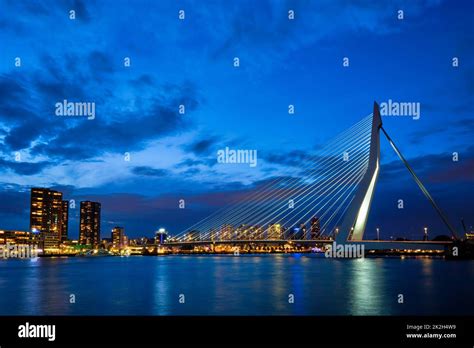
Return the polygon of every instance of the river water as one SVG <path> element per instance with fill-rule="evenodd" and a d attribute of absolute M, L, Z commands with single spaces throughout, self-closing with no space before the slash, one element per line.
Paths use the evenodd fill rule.
<path fill-rule="evenodd" d="M 263 255 L 162 256 L 39 258 L 32 260 L 0 260 L 0 315 L 370 315 L 474 315 L 474 261 L 448 261 L 436 258 L 370 258 L 353 260 L 327 259 L 317 254 Z"/>

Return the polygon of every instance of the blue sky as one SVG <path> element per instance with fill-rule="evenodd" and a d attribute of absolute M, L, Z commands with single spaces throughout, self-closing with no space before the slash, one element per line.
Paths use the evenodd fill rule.
<path fill-rule="evenodd" d="M 176 233 L 220 207 L 237 195 L 283 173 L 298 153 L 309 153 L 371 112 L 374 99 L 421 102 L 421 119 L 385 117 L 384 126 L 458 229 L 461 216 L 474 225 L 474 160 L 472 134 L 474 130 L 474 2 L 468 1 L 183 1 L 0 1 L 0 229 L 29 229 L 29 188 L 36 185 L 61 189 L 67 199 L 101 201 L 103 206 L 103 237 L 116 225 L 123 225 L 130 236 L 149 235 L 161 225 Z M 397 235 L 417 238 L 426 224 L 438 235 L 446 232 L 433 210 L 382 138 L 382 168 L 367 233 L 380 226 L 384 236 Z M 259 151 L 258 167 L 217 165 L 216 151 L 226 146 Z M 56 118 L 53 104 L 63 100 L 96 102 L 96 119 Z M 78 236 L 78 209 L 71 210 L 70 237 Z M 405 199 L 406 210 L 395 209 L 398 198 Z M 186 199 L 186 209 L 178 209 L 178 199 Z M 288 115 L 288 104 L 295 105 L 296 115 Z M 233 57 L 240 57 L 240 68 L 233 68 Z M 350 58 L 350 67 L 342 67 L 343 56 Z M 179 104 L 187 106 L 185 116 L 178 113 Z M 69 10 L 76 10 L 76 20 L 69 20 Z M 131 57 L 131 67 L 124 67 L 124 57 Z M 452 152 L 459 152 L 459 162 L 452 162 Z M 453 68 L 452 57 L 459 57 L 459 67 Z M 404 10 L 404 20 L 397 19 L 397 10 Z M 293 22 L 287 16 L 290 9 L 296 11 Z M 180 9 L 185 11 L 185 21 L 177 18 Z M 15 67 L 15 57 L 21 57 L 21 67 Z M 131 161 L 124 161 L 124 152 L 130 152 Z"/>

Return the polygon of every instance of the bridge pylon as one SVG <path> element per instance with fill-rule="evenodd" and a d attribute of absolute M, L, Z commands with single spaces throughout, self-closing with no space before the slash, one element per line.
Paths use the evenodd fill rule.
<path fill-rule="evenodd" d="M 343 243 L 350 240 L 362 240 L 367 222 L 378 176 L 380 169 L 380 138 L 379 134 L 382 126 L 382 121 L 378 104 L 374 101 L 373 115 L 372 120 L 368 167 L 361 181 L 352 201 L 348 207 L 346 214 L 339 229 L 339 232 L 336 238 L 337 243 Z"/>

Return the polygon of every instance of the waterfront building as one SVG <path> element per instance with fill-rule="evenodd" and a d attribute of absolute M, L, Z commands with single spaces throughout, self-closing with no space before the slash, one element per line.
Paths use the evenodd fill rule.
<path fill-rule="evenodd" d="M 30 232 L 39 233 L 42 246 L 45 250 L 59 248 L 59 243 L 67 237 L 68 215 L 68 208 L 67 201 L 63 201 L 61 192 L 56 191 L 45 188 L 31 188 L 30 205 Z"/>
<path fill-rule="evenodd" d="M 110 247 L 113 247 L 113 238 L 103 238 L 101 241 L 100 246 L 104 249 L 109 250 Z"/>
<path fill-rule="evenodd" d="M 281 224 L 270 224 L 268 227 L 267 238 L 271 240 L 278 240 L 283 239 L 282 231 L 282 227 Z"/>
<path fill-rule="evenodd" d="M 125 236 L 123 227 L 122 227 L 117 226 L 112 229 L 111 237 L 112 245 L 115 248 L 123 248 L 125 243 L 124 242 L 124 238 Z"/>
<path fill-rule="evenodd" d="M 220 231 L 220 240 L 229 240 L 232 238 L 233 234 L 233 229 L 232 225 L 227 224 L 223 224 Z"/>
<path fill-rule="evenodd" d="M 39 242 L 39 234 L 27 231 L 7 230 L 0 230 L 0 245 L 10 244 L 11 245 L 37 245 Z"/>
<path fill-rule="evenodd" d="M 250 232 L 251 228 L 252 227 L 244 224 L 242 224 L 236 229 L 235 234 L 235 238 L 232 239 L 236 239 L 245 240 L 249 239 Z"/>
<path fill-rule="evenodd" d="M 255 225 L 253 231 L 254 239 L 258 239 L 256 240 L 263 239 L 264 237 L 264 231 L 263 227 L 259 225 Z"/>
<path fill-rule="evenodd" d="M 185 241 L 199 241 L 200 239 L 200 231 L 196 230 L 191 230 L 186 233 Z"/>
<path fill-rule="evenodd" d="M 87 245 L 98 246 L 100 242 L 100 232 L 101 210 L 101 205 L 99 202 L 83 201 L 80 204 L 80 218 L 79 243 L 82 245 Z"/>
<path fill-rule="evenodd" d="M 168 233 L 165 228 L 159 228 L 155 233 L 155 244 L 163 244 L 166 240 L 168 237 Z"/>
<path fill-rule="evenodd" d="M 297 239 L 306 240 L 307 238 L 307 227 L 305 223 L 303 221 L 300 225 L 299 230 L 299 235 Z"/>
<path fill-rule="evenodd" d="M 210 240 L 213 241 L 218 240 L 218 231 L 216 229 L 212 228 L 209 231 Z"/>
<path fill-rule="evenodd" d="M 312 240 L 318 239 L 320 235 L 321 231 L 320 230 L 320 219 L 316 216 L 312 218 L 310 222 L 310 236 Z"/>
<path fill-rule="evenodd" d="M 69 207 L 69 203 L 67 200 L 63 200 L 62 203 L 61 212 L 62 216 L 61 227 L 60 241 L 65 243 L 68 239 L 68 223 Z"/>

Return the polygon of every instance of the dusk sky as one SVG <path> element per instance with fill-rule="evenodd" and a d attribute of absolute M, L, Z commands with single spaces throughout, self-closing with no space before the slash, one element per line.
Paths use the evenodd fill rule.
<path fill-rule="evenodd" d="M 127 236 L 150 236 L 159 226 L 177 234 L 239 195 L 291 170 L 304 157 L 372 112 L 373 101 L 420 102 L 421 117 L 383 117 L 384 127 L 460 233 L 462 216 L 469 228 L 474 223 L 474 1 L 234 1 L 26 1 L 0 1 L 0 229 L 29 230 L 30 187 L 48 187 L 62 191 L 65 199 L 77 201 L 77 208 L 70 210 L 69 237 L 78 238 L 79 200 L 94 200 L 102 203 L 102 237 L 109 237 L 112 226 L 124 226 Z M 366 236 L 375 237 L 375 226 L 381 227 L 381 236 L 420 237 L 426 224 L 431 236 L 449 233 L 382 135 L 381 170 Z M 226 147 L 258 150 L 258 166 L 217 164 L 216 152 Z M 64 100 L 96 103 L 96 118 L 55 116 L 55 104 Z M 288 104 L 295 105 L 295 115 L 288 115 Z M 397 199 L 404 199 L 404 210 L 397 209 Z M 288 20 L 288 10 L 295 10 L 295 20 Z M 186 209 L 178 209 L 179 199 L 185 199 Z M 185 20 L 178 19 L 179 10 L 185 10 Z M 349 67 L 343 67 L 343 57 L 349 57 Z M 185 115 L 178 113 L 180 104 L 185 105 Z M 70 20 L 70 10 L 76 10 L 76 19 Z M 240 58 L 240 67 L 234 67 L 234 57 Z M 130 67 L 124 66 L 124 58 L 130 57 Z M 453 68 L 453 58 L 457 57 L 460 65 Z M 459 161 L 453 161 L 453 152 L 459 153 Z M 398 20 L 398 10 L 403 10 L 404 18 Z M 18 56 L 22 66 L 14 66 Z"/>

